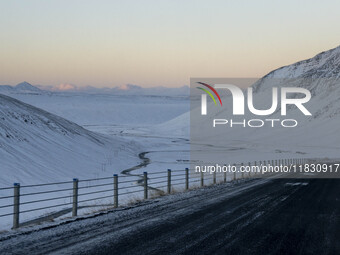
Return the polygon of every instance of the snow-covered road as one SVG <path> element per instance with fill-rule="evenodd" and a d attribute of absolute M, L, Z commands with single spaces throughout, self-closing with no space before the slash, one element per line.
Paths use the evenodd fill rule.
<path fill-rule="evenodd" d="M 150 200 L 126 209 L 118 209 L 108 213 L 58 226 L 49 227 L 33 232 L 26 230 L 0 237 L 0 254 L 21 254 L 29 252 L 33 254 L 215 254 L 265 254 L 301 252 L 315 254 L 338 254 L 340 250 L 340 245 L 338 241 L 340 236 L 340 196 L 338 190 L 340 180 L 287 180 L 283 179 L 269 180 L 260 179 L 238 183 L 229 183 Z"/>

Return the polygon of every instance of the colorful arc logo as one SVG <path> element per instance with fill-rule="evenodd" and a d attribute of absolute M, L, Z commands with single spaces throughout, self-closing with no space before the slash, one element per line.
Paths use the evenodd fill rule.
<path fill-rule="evenodd" d="M 221 106 L 222 106 L 222 102 L 220 97 L 216 90 L 211 86 L 205 83 L 201 82 L 197 82 L 197 83 L 202 85 L 208 88 L 216 95 L 219 100 Z M 202 90 L 205 92 L 211 97 L 215 104 L 216 105 L 217 105 L 216 101 L 212 93 L 208 90 L 204 88 L 198 87 L 196 88 Z"/>

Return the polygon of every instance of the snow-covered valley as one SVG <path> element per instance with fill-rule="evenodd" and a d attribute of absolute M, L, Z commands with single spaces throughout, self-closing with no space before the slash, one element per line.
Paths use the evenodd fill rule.
<path fill-rule="evenodd" d="M 267 108 L 266 100 L 270 95 L 272 86 L 280 87 L 287 84 L 280 83 L 280 79 L 285 78 L 303 80 L 303 83 L 293 85 L 307 88 L 311 91 L 313 104 L 307 105 L 313 116 L 301 118 L 301 112 L 293 108 L 288 109 L 289 118 L 297 118 L 300 124 L 294 131 L 281 128 L 246 129 L 230 130 L 219 128 L 213 133 L 202 133 L 201 138 L 229 137 L 227 143 L 222 139 L 218 139 L 216 144 L 190 144 L 190 115 L 201 109 L 191 109 L 188 95 L 153 95 L 111 94 L 76 92 L 46 92 L 34 89 L 26 82 L 14 88 L 7 86 L 2 88 L 2 93 L 11 97 L 0 95 L 0 153 L 1 169 L 0 188 L 11 186 L 15 181 L 25 185 L 56 182 L 72 181 L 72 178 L 91 179 L 110 177 L 114 174 L 125 175 L 124 170 L 133 168 L 133 173 L 140 175 L 145 171 L 149 173 L 163 171 L 165 177 L 167 169 L 182 170 L 190 165 L 190 150 L 197 151 L 199 157 L 211 149 L 227 163 L 235 163 L 262 160 L 302 157 L 310 158 L 323 157 L 339 158 L 339 104 L 340 88 L 339 84 L 340 48 L 338 47 L 308 60 L 275 70 L 254 84 L 254 98 L 258 108 Z M 138 188 L 138 178 L 134 176 L 127 176 L 130 183 L 122 186 L 128 193 Z M 54 210 L 49 209 L 28 216 L 22 220 L 28 220 Z M 224 118 L 230 109 L 214 114 L 219 118 Z M 140 165 L 143 161 L 140 157 L 141 153 L 148 158 L 147 164 Z M 7 228 L 12 220 L 9 216 L 2 224 Z M 112 197 L 99 202 L 103 204 L 112 203 Z M 70 192 L 65 192 L 65 201 L 70 201 Z M 269 117 L 280 118 L 278 110 Z M 1 195 L 6 196 L 5 192 L 0 190 Z M 46 205 L 53 204 L 50 200 Z"/>
<path fill-rule="evenodd" d="M 158 130 L 157 126 L 187 111 L 189 103 L 187 97 L 147 96 L 120 96 L 80 93 L 12 93 L 9 97 L 0 95 L 1 131 L 1 151 L 0 156 L 2 165 L 1 169 L 0 188 L 11 186 L 15 183 L 19 183 L 23 186 L 28 185 L 71 181 L 74 177 L 80 180 L 112 177 L 113 173 L 121 175 L 122 170 L 131 168 L 140 164 L 142 160 L 138 157 L 140 153 L 147 152 L 151 163 L 139 169 L 134 170 L 134 174 L 139 174 L 145 171 L 164 171 L 164 177 L 167 169 L 183 169 L 188 166 L 189 153 L 188 132 L 176 135 Z M 57 211 L 64 207 L 59 207 L 21 215 L 22 222 Z M 132 176 L 124 180 L 131 181 L 120 186 L 128 192 L 140 189 L 136 182 L 138 178 Z M 25 193 L 46 191 L 50 188 L 33 187 L 24 189 Z M 59 196 L 66 198 L 57 202 L 70 202 L 70 191 L 58 192 Z M 112 198 L 89 202 L 87 205 L 112 203 Z M 12 217 L 4 217 L 1 222 L 1 228 L 8 228 Z M 47 199 L 51 198 L 51 194 L 36 195 L 34 200 Z M 12 190 L 0 190 L 1 196 L 12 196 Z M 121 202 L 128 201 L 136 198 L 135 193 L 125 197 Z M 55 201 L 47 201 L 38 205 L 43 207 L 53 205 Z M 4 205 L 13 203 L 13 199 L 9 198 L 1 201 Z M 12 208 L 3 208 L 0 214 L 11 212 Z M 53 189 L 65 189 L 66 185 L 56 185 Z M 27 205 L 22 210 L 31 210 L 35 205 Z M 79 213 L 87 213 L 95 209 L 88 208 Z M 23 197 L 22 202 L 26 202 L 33 198 Z M 92 186 L 103 182 L 91 181 Z M 93 198 L 89 194 L 83 198 Z M 11 96 L 21 100 L 19 102 Z M 67 213 L 61 216 L 68 216 Z"/>

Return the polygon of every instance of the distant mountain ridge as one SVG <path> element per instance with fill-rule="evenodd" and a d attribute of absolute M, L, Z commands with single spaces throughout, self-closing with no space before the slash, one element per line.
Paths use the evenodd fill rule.
<path fill-rule="evenodd" d="M 78 92 L 98 94 L 109 94 L 140 95 L 174 95 L 172 96 L 179 95 L 185 95 L 185 96 L 189 95 L 190 89 L 189 91 L 189 86 L 175 87 L 176 88 L 170 87 L 162 87 L 164 86 L 150 87 L 146 88 L 138 85 L 132 84 L 126 84 L 121 86 L 111 87 L 113 88 L 107 87 L 99 88 L 91 86 L 82 86 L 82 87 L 71 84 L 61 84 L 57 86 L 38 86 L 40 89 L 55 92 Z"/>
<path fill-rule="evenodd" d="M 57 86 L 53 86 L 33 85 L 25 81 L 14 86 L 8 85 L 0 85 L 0 93 L 5 94 L 25 93 L 32 94 L 36 93 L 41 94 L 41 93 L 60 92 L 76 92 L 92 94 L 108 94 L 141 95 L 156 95 L 181 96 L 189 96 L 189 86 L 175 87 L 177 88 L 159 86 L 155 87 L 145 88 L 138 85 L 130 84 L 109 88 L 110 87 L 99 88 L 91 86 L 78 87 L 78 86 L 71 84 L 61 84 Z"/>
<path fill-rule="evenodd" d="M 0 85 L 0 93 L 5 93 L 3 94 L 12 93 L 43 93 L 43 90 L 42 90 L 37 87 L 36 87 L 25 81 L 14 86 L 6 85 Z"/>

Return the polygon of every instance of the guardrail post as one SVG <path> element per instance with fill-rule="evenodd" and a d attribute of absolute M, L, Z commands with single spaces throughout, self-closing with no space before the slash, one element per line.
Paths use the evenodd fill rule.
<path fill-rule="evenodd" d="M 72 215 L 73 217 L 77 216 L 78 204 L 78 184 L 79 180 L 75 178 L 73 180 L 73 200 Z"/>
<path fill-rule="evenodd" d="M 20 209 L 19 211 L 20 203 L 20 183 L 14 183 L 14 200 L 13 222 L 13 229 L 15 229 L 19 228 L 19 217 Z"/>
<path fill-rule="evenodd" d="M 201 170 L 201 187 L 205 186 L 204 185 L 204 174 Z"/>
<path fill-rule="evenodd" d="M 228 182 L 227 181 L 227 171 L 224 171 L 224 183 Z"/>
<path fill-rule="evenodd" d="M 257 169 L 256 165 L 257 167 L 257 162 L 255 160 L 254 164 L 255 168 L 255 176 L 257 173 Z"/>
<path fill-rule="evenodd" d="M 118 175 L 116 174 L 113 175 L 114 185 L 114 207 L 117 208 L 118 206 Z"/>
<path fill-rule="evenodd" d="M 185 168 L 185 174 L 186 182 L 185 186 L 186 184 L 185 189 L 188 190 L 189 188 L 189 169 L 187 168 Z"/>
<path fill-rule="evenodd" d="M 216 171 L 214 171 L 213 174 L 213 184 L 216 184 Z"/>
<path fill-rule="evenodd" d="M 148 181 L 147 172 L 144 172 L 144 176 L 143 174 L 144 178 L 144 199 L 148 199 Z"/>
<path fill-rule="evenodd" d="M 252 163 L 248 162 L 249 170 L 248 176 L 250 179 L 251 175 L 251 164 Z"/>
<path fill-rule="evenodd" d="M 168 169 L 168 173 L 167 188 L 167 193 L 170 194 L 171 192 L 171 169 Z"/>
<path fill-rule="evenodd" d="M 242 180 L 244 177 L 244 169 L 243 168 L 244 164 L 242 162 L 241 165 L 240 170 L 242 168 L 243 169 L 242 174 Z"/>
<path fill-rule="evenodd" d="M 234 172 L 234 174 L 233 174 L 233 180 L 236 180 L 236 171 Z M 236 164 L 233 164 L 233 167 L 236 168 Z M 236 169 L 237 170 L 237 169 Z"/>

